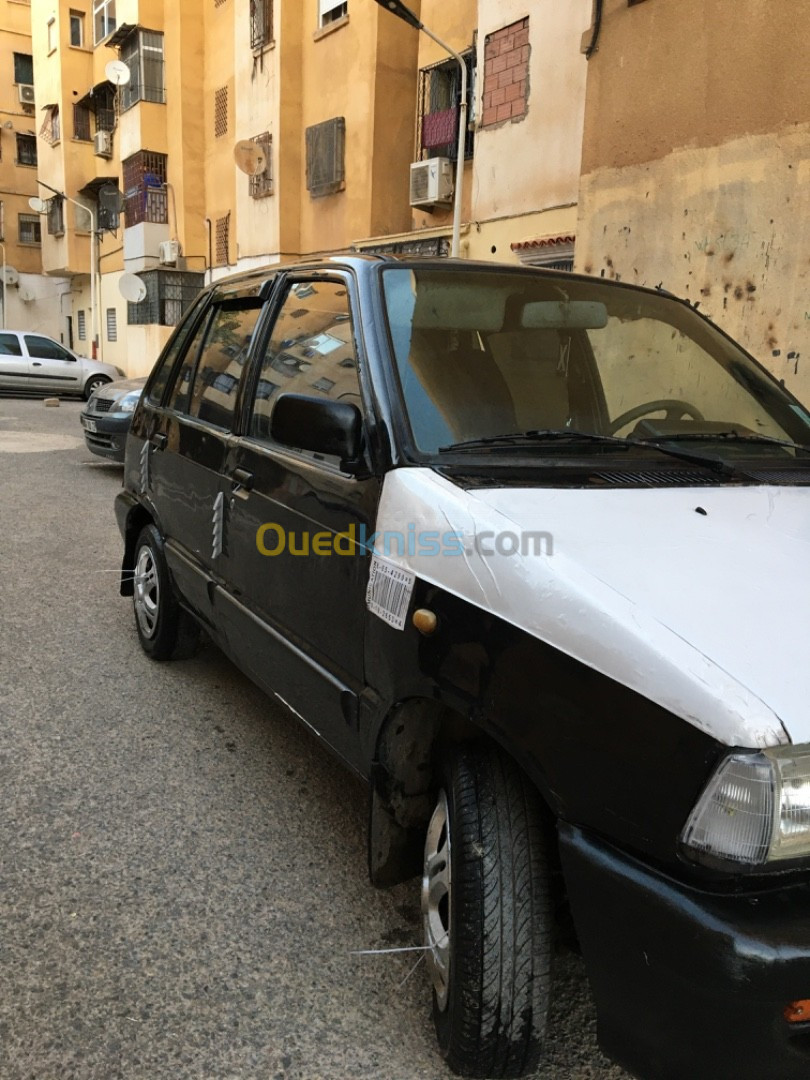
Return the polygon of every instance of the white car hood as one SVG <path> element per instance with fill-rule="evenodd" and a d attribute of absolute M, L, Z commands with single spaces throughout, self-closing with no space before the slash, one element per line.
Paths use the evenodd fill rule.
<path fill-rule="evenodd" d="M 393 544 L 385 559 L 489 611 L 661 705 L 727 745 L 758 746 L 810 742 L 810 488 L 765 486 L 595 490 L 508 488 L 464 490 L 429 469 L 404 468 L 386 476 L 376 527 L 378 532 L 418 530 L 458 531 L 465 536 L 463 555 L 401 555 Z M 519 533 L 526 530 L 547 532 L 553 537 L 553 553 L 485 557 L 474 549 L 473 539 L 483 531 Z"/>

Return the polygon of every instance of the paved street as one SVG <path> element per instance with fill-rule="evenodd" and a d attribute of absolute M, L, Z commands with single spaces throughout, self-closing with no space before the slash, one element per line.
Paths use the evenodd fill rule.
<path fill-rule="evenodd" d="M 449 1076 L 435 1050 L 424 966 L 410 953 L 356 958 L 351 950 L 416 945 L 420 939 L 417 882 L 384 893 L 372 889 L 365 872 L 364 788 L 209 645 L 192 662 L 150 663 L 138 646 L 130 603 L 117 595 L 120 543 L 112 507 L 122 470 L 89 455 L 80 436 L 78 401 L 47 409 L 41 401 L 0 399 L 0 612 L 0 793 L 0 1080 L 316 1080 L 439 1078 Z M 561 955 L 547 1061 L 540 1080 L 622 1080 L 596 1050 L 590 999 L 579 959 Z"/>

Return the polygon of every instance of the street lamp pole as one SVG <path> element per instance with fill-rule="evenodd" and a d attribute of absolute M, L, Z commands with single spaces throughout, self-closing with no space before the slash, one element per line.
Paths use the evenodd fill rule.
<path fill-rule="evenodd" d="M 96 213 L 93 208 L 80 203 L 76 200 L 57 190 L 41 180 L 37 180 L 40 185 L 58 196 L 89 214 L 91 221 L 90 252 L 90 323 L 92 339 L 91 343 L 94 360 L 96 351 L 100 352 L 100 339 L 98 323 L 96 266 L 97 220 Z M 29 201 L 34 209 L 38 209 L 34 204 L 42 201 L 33 199 Z"/>
<path fill-rule="evenodd" d="M 453 227 L 451 246 L 451 256 L 455 258 L 459 257 L 462 198 L 467 122 L 467 92 L 468 80 L 466 64 L 461 56 L 427 27 L 421 21 L 401 0 L 376 0 L 377 3 L 411 26 L 422 31 L 458 62 L 461 74 L 461 97 L 459 113 L 459 123 L 454 201 Z"/>
<path fill-rule="evenodd" d="M 3 305 L 2 324 L 2 329 L 6 330 L 7 320 L 7 288 L 6 275 L 7 269 L 5 243 L 0 243 L 0 248 L 2 248 L 2 264 L 3 268 L 2 275 L 2 301 Z"/>

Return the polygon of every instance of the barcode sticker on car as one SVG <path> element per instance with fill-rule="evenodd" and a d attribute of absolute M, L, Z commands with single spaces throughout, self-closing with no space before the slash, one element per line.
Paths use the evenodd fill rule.
<path fill-rule="evenodd" d="M 415 575 L 381 559 L 375 554 L 372 558 L 366 600 L 369 610 L 394 628 L 400 630 L 404 629 L 405 621 L 415 582 Z"/>

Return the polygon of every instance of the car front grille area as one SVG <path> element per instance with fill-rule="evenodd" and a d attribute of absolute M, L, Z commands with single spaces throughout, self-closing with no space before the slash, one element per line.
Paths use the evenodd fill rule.
<path fill-rule="evenodd" d="M 94 447 L 105 450 L 118 450 L 118 440 L 110 435 L 99 432 L 93 433 L 86 431 L 84 433 L 87 444 Z"/>
<path fill-rule="evenodd" d="M 114 401 L 111 399 L 96 397 L 93 402 L 92 412 L 97 413 L 106 413 L 110 411 Z"/>

